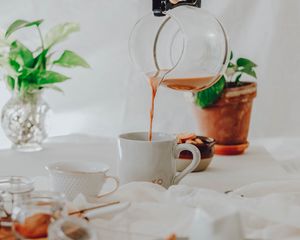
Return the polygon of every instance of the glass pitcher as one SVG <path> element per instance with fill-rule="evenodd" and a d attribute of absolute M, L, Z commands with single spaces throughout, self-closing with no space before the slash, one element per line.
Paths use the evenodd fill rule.
<path fill-rule="evenodd" d="M 157 85 L 162 85 L 175 90 L 200 91 L 209 87 L 219 80 L 226 69 L 229 59 L 229 49 L 227 35 L 221 23 L 213 16 L 206 11 L 200 8 L 200 0 L 153 0 L 153 12 L 141 18 L 136 24 L 132 32 L 129 43 L 129 49 L 132 60 L 139 69 L 150 79 L 156 79 Z"/>

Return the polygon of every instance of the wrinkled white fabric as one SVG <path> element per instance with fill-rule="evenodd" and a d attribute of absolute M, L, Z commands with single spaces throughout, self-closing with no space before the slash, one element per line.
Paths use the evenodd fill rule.
<path fill-rule="evenodd" d="M 203 231 L 198 233 L 199 229 L 206 229 L 206 239 L 218 240 L 217 236 L 223 236 L 222 240 L 236 240 L 231 237 L 233 233 L 237 235 L 242 234 L 244 239 L 279 240 L 292 240 L 300 238 L 300 228 L 299 224 L 300 212 L 300 181 L 294 180 L 286 181 L 272 181 L 255 183 L 239 188 L 228 194 L 224 194 L 206 189 L 188 187 L 183 185 L 173 186 L 167 190 L 160 186 L 150 183 L 137 182 L 124 185 L 114 194 L 100 200 L 97 204 L 112 201 L 130 202 L 131 206 L 127 209 L 113 214 L 106 214 L 91 222 L 101 233 L 113 237 L 127 236 L 128 232 L 138 234 L 141 239 L 146 235 L 145 239 L 153 239 L 166 236 L 171 233 L 175 233 L 181 236 L 188 236 L 192 234 L 203 237 Z M 87 202 L 81 194 L 74 201 L 70 206 L 75 209 L 79 209 L 94 206 Z M 37 177 L 35 181 L 37 190 L 49 189 L 49 179 L 45 177 Z M 213 234 L 208 230 L 213 229 Z"/>
<path fill-rule="evenodd" d="M 227 195 L 208 190 L 188 187 L 186 186 L 174 186 L 166 190 L 158 186 L 147 183 L 132 183 L 124 186 L 115 194 L 107 199 L 112 200 L 131 201 L 132 205 L 129 209 L 108 219 L 98 219 L 94 221 L 95 225 L 105 229 L 110 229 L 114 231 L 128 231 L 137 233 L 148 234 L 152 236 L 161 237 L 165 236 L 173 232 L 181 236 L 189 236 L 195 228 L 191 227 L 197 224 L 206 224 L 207 228 L 210 227 L 223 231 L 216 231 L 206 239 L 220 239 L 216 236 L 222 234 L 224 240 L 241 240 L 241 238 L 234 239 L 231 237 L 225 238 L 235 231 L 242 231 L 244 239 L 283 240 L 291 240 L 300 238 L 300 228 L 299 224 L 300 212 L 300 191 L 295 192 L 293 187 L 290 192 L 287 189 L 290 184 L 285 184 L 285 189 L 275 188 L 278 183 L 274 182 L 273 186 L 269 183 L 261 183 L 257 188 L 257 197 L 254 193 L 255 190 L 253 186 L 249 186 L 252 192 L 252 198 L 242 197 L 239 195 L 248 191 L 247 186 L 237 191 Z M 260 191 L 260 187 L 268 188 L 269 185 L 273 193 L 267 192 L 264 196 Z M 237 226 L 230 231 L 226 228 L 221 227 L 226 226 L 229 221 Z M 201 217 L 196 218 L 196 209 L 199 209 L 206 214 Z M 293 181 L 290 185 L 292 186 L 297 183 Z M 240 223 L 236 221 L 240 218 Z"/>

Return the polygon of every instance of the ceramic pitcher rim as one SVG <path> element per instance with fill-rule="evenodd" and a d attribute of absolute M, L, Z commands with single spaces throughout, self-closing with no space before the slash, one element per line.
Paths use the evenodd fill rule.
<path fill-rule="evenodd" d="M 59 161 L 61 162 L 57 162 L 49 164 L 44 167 L 51 173 L 55 173 L 77 175 L 83 175 L 102 174 L 106 174 L 109 170 L 109 166 L 106 164 L 101 162 L 91 161 L 83 161 L 85 162 L 79 161 L 69 161 L 71 162 L 65 161 Z M 87 166 L 87 168 L 82 170 L 79 170 L 79 164 L 82 168 L 82 166 Z M 93 167 L 88 167 L 88 165 L 93 165 Z M 75 164 L 76 165 L 78 166 L 76 168 Z M 76 170 L 74 169 L 77 168 Z"/>

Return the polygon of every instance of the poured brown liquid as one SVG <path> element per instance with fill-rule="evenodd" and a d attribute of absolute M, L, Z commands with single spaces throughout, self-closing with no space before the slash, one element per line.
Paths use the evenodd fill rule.
<path fill-rule="evenodd" d="M 162 76 L 164 76 L 163 72 L 158 72 L 155 74 L 149 74 L 149 82 L 152 92 L 151 104 L 150 113 L 150 125 L 148 137 L 149 141 L 152 141 L 152 137 L 153 121 L 154 117 L 155 99 L 159 86 L 162 85 L 175 90 L 184 91 L 193 91 L 197 92 L 202 90 L 210 86 L 215 78 L 217 77 L 213 76 L 204 77 L 190 78 L 172 78 L 168 79 L 168 78 L 162 80 Z"/>
<path fill-rule="evenodd" d="M 186 91 L 193 91 L 197 92 L 205 89 L 210 86 L 213 81 L 216 77 L 210 76 L 206 77 L 188 78 L 167 79 L 169 78 L 163 80 L 161 83 L 161 85 L 162 85 L 175 90 Z"/>
<path fill-rule="evenodd" d="M 159 85 L 160 85 L 161 78 L 158 77 L 158 74 L 155 74 L 155 75 L 149 78 L 149 83 L 151 88 L 152 94 L 151 100 L 150 115 L 150 124 L 148 136 L 149 141 L 152 141 L 152 133 L 153 125 L 154 113 L 155 103 L 155 99 Z"/>

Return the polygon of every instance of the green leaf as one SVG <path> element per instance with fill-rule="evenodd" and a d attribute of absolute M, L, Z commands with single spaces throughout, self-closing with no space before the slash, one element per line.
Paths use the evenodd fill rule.
<path fill-rule="evenodd" d="M 240 74 L 236 77 L 235 82 L 237 84 L 239 84 L 241 76 L 243 75 L 241 74 Z"/>
<path fill-rule="evenodd" d="M 225 87 L 225 85 L 226 81 L 224 76 L 222 76 L 220 80 L 215 84 L 209 88 L 201 92 L 198 92 L 196 95 L 195 101 L 197 105 L 201 106 L 203 108 L 208 107 L 214 104 L 220 97 Z"/>
<path fill-rule="evenodd" d="M 256 72 L 252 69 L 254 68 L 248 67 L 246 67 L 238 71 L 241 72 L 242 72 L 251 76 L 255 78 L 257 78 Z"/>
<path fill-rule="evenodd" d="M 33 55 L 31 51 L 20 42 L 16 40 L 17 41 L 12 42 L 10 47 L 9 58 L 14 61 L 15 61 L 20 65 L 30 67 L 33 65 L 34 61 Z"/>
<path fill-rule="evenodd" d="M 44 20 L 39 20 L 31 22 L 24 20 L 19 20 L 21 19 L 14 21 L 8 28 L 5 34 L 6 39 L 7 38 L 13 33 L 18 30 L 22 28 L 33 26 L 36 25 L 34 26 L 39 26 L 43 21 Z"/>
<path fill-rule="evenodd" d="M 257 67 L 257 65 L 255 63 L 248 59 L 244 58 L 239 58 L 237 61 L 237 65 L 240 67 L 246 67 L 250 68 Z"/>
<path fill-rule="evenodd" d="M 45 47 L 48 48 L 52 47 L 53 45 L 58 43 L 66 39 L 71 33 L 79 31 L 80 29 L 79 25 L 75 23 L 63 23 L 65 24 L 61 24 L 54 27 L 46 34 L 45 39 Z"/>
<path fill-rule="evenodd" d="M 9 63 L 13 70 L 14 69 L 17 73 L 20 69 L 20 64 L 16 61 L 11 59 L 10 58 Z"/>
<path fill-rule="evenodd" d="M 46 70 L 47 61 L 47 57 L 46 57 L 48 53 L 49 49 L 46 49 L 42 51 L 34 60 L 34 67 L 35 69 Z"/>
<path fill-rule="evenodd" d="M 62 74 L 52 71 L 42 71 L 38 73 L 36 77 L 37 77 L 37 84 L 40 85 L 50 84 L 63 82 L 70 78 Z"/>
<path fill-rule="evenodd" d="M 15 84 L 15 79 L 13 77 L 9 76 L 7 76 L 7 83 L 10 89 L 10 90 L 14 90 Z"/>
<path fill-rule="evenodd" d="M 230 54 L 230 60 L 234 59 L 233 58 L 233 51 L 231 51 Z"/>
<path fill-rule="evenodd" d="M 20 75 L 19 74 L 19 79 L 23 80 L 24 79 L 25 79 L 32 83 L 36 83 L 37 79 L 36 81 L 36 76 L 38 73 L 40 71 L 34 68 L 25 68 L 27 67 L 23 68 Z"/>
<path fill-rule="evenodd" d="M 90 67 L 88 63 L 81 57 L 77 54 L 71 51 L 67 50 L 65 50 L 58 60 L 54 61 L 53 63 L 57 65 L 59 65 L 65 67 L 75 67 L 79 66 L 83 67 L 88 68 Z"/>

